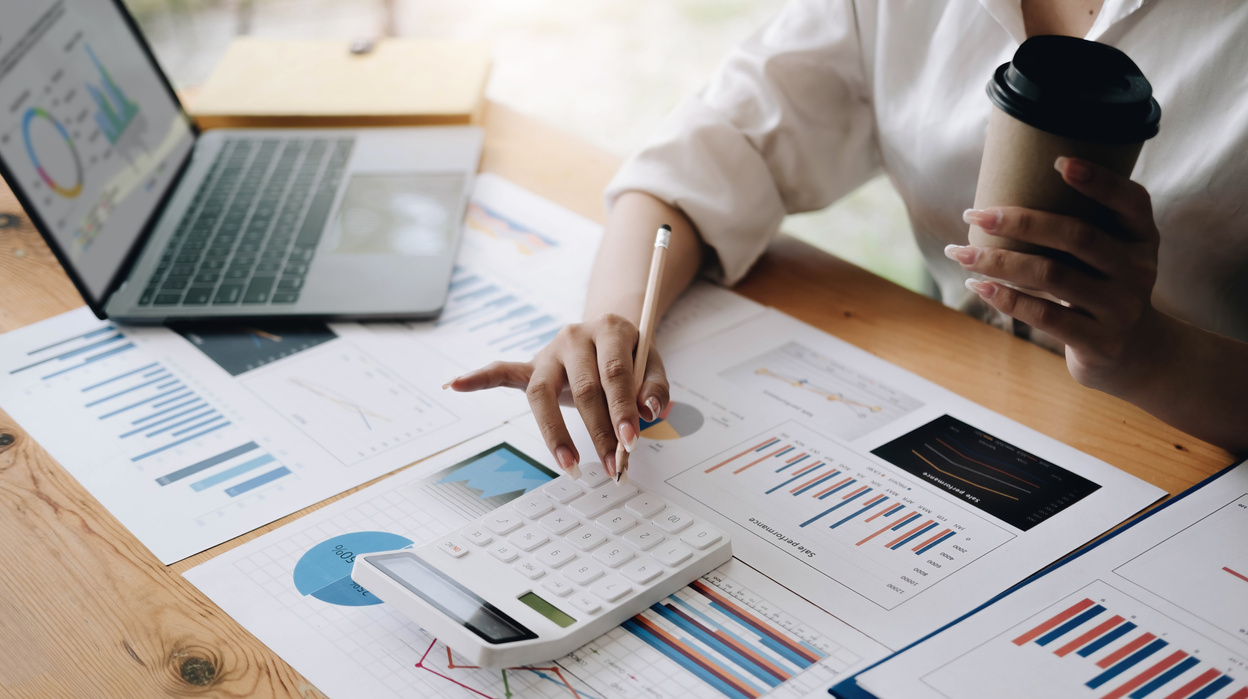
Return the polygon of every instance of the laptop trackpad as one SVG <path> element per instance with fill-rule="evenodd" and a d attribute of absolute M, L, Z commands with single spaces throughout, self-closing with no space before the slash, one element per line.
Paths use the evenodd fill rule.
<path fill-rule="evenodd" d="M 408 174 L 354 174 L 350 178 L 335 221 L 326 231 L 328 239 L 322 253 L 353 255 L 388 254 L 406 256 L 436 257 L 449 254 L 459 220 L 459 207 L 465 183 L 465 175 L 461 173 L 412 173 Z"/>

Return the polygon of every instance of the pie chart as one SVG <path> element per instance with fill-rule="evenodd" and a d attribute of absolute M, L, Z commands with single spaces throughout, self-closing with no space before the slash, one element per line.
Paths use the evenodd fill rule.
<path fill-rule="evenodd" d="M 671 402 L 654 422 L 640 420 L 641 437 L 652 440 L 673 440 L 689 436 L 697 432 L 704 425 L 704 418 L 701 412 L 692 406 L 683 403 Z"/>
<path fill-rule="evenodd" d="M 293 575 L 296 588 L 302 595 L 309 595 L 324 602 L 340 606 L 365 606 L 379 604 L 383 601 L 349 578 L 357 554 L 399 549 L 410 546 L 413 542 L 405 537 L 385 532 L 367 531 L 344 534 L 328 539 L 314 546 L 305 553 L 296 564 Z"/>

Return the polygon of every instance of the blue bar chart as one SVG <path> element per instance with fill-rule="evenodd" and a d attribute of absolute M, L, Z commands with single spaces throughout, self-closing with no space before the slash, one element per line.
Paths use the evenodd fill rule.
<path fill-rule="evenodd" d="M 542 308 L 539 303 L 508 287 L 501 281 L 489 279 L 464 267 L 458 267 L 453 274 L 447 303 L 442 315 L 433 325 L 438 328 L 451 328 L 500 354 L 513 353 L 530 357 L 553 339 L 564 323 L 556 314 Z"/>
<path fill-rule="evenodd" d="M 36 375 L 39 389 L 57 396 L 61 405 L 83 412 L 111 438 L 111 442 L 137 471 L 150 475 L 154 483 L 162 488 L 189 488 L 191 492 L 217 493 L 231 500 L 250 495 L 293 474 L 292 470 L 239 432 L 230 417 L 165 365 L 147 355 L 117 327 L 107 323 L 100 328 L 61 339 L 27 351 L 28 362 L 9 371 L 10 375 Z"/>
<path fill-rule="evenodd" d="M 809 564 L 834 580 L 888 609 L 935 584 L 1015 536 L 961 506 L 912 485 L 904 476 L 867 459 L 797 423 L 789 422 L 730 448 L 721 454 L 668 479 L 668 483 L 759 537 Z"/>
<path fill-rule="evenodd" d="M 688 587 L 624 623 L 623 628 L 728 697 L 735 699 L 756 699 L 827 657 L 825 651 L 773 624 L 702 580 L 697 580 Z"/>
<path fill-rule="evenodd" d="M 1033 686 L 1040 696 L 1119 699 L 1248 699 L 1248 685 L 1242 667 L 1228 662 L 1235 654 L 1100 580 L 951 662 L 931 676 L 930 683 L 943 691 L 953 686 L 952 677 L 975 666 L 984 680 L 979 689 Z M 1048 681 L 1029 684 L 1029 679 L 1043 677 Z"/>

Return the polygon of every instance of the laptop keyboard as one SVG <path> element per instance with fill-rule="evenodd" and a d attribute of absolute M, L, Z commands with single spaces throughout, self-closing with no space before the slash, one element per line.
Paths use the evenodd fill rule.
<path fill-rule="evenodd" d="M 159 263 L 140 296 L 140 306 L 206 306 L 292 304 L 297 301 L 344 172 L 354 139 L 227 139 L 163 253 Z"/>

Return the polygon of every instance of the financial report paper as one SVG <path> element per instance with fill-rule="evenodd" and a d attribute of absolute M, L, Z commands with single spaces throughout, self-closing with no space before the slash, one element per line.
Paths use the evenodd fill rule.
<path fill-rule="evenodd" d="M 671 383 L 671 404 L 660 421 L 642 424 L 640 443 L 631 456 L 629 478 L 726 528 L 734 538 L 734 555 L 890 648 L 899 648 L 968 611 L 1155 502 L 1164 492 L 1103 462 L 1038 433 L 784 314 L 768 311 L 664 357 Z M 596 453 L 574 411 L 566 412 L 581 455 Z"/>
<path fill-rule="evenodd" d="M 165 564 L 177 561 L 501 424 L 506 416 L 482 399 L 450 401 L 435 387 L 455 370 L 435 354 L 379 342 L 370 330 L 353 324 L 242 326 L 213 330 L 197 328 L 120 328 L 82 308 L 0 336 L 0 399 L 8 413 Z"/>
<path fill-rule="evenodd" d="M 733 560 L 626 623 L 567 656 L 537 665 L 492 671 L 471 666 L 442 643 L 349 580 L 354 554 L 425 544 L 544 484 L 556 475 L 546 448 L 528 433 L 509 426 L 470 441 L 222 555 L 185 573 L 189 580 L 328 695 L 335 698 L 422 697 L 513 697 L 561 699 L 661 699 L 776 696 L 797 697 L 823 689 L 843 672 L 861 661 L 881 657 L 885 648 L 751 568 Z M 745 653 L 732 651 L 722 640 L 728 638 Z M 500 460 L 500 447 L 513 455 Z"/>
<path fill-rule="evenodd" d="M 986 699 L 1016 694 L 1021 686 L 1035 698 L 1238 699 L 1248 698 L 1248 548 L 1243 543 L 1248 527 L 1248 465 L 1243 463 L 1094 548 L 857 678 L 859 686 L 884 699 Z"/>

